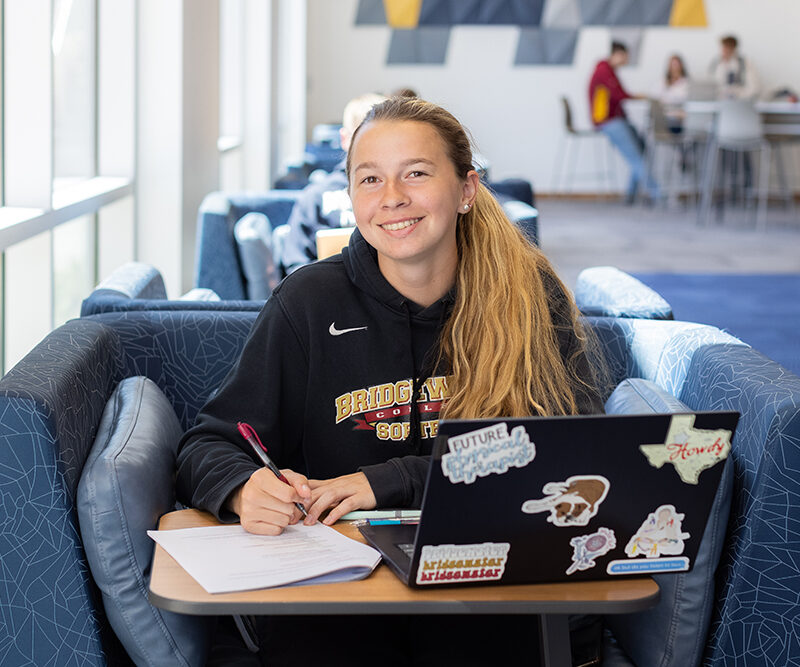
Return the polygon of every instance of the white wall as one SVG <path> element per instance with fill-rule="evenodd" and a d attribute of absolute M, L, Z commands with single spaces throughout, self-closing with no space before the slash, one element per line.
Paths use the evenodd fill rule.
<path fill-rule="evenodd" d="M 448 107 L 472 132 L 479 150 L 491 161 L 493 178 L 522 177 L 531 180 L 538 192 L 552 191 L 552 169 L 563 132 L 558 96 L 565 95 L 572 101 L 577 126 L 588 126 L 586 89 L 594 64 L 608 52 L 609 30 L 603 27 L 581 28 L 573 66 L 513 66 L 518 30 L 513 27 L 465 26 L 453 27 L 445 66 L 385 66 L 391 29 L 383 26 L 353 26 L 358 0 L 308 0 L 308 91 L 307 126 L 339 120 L 343 106 L 353 96 L 369 90 L 387 91 L 409 85 L 424 97 Z M 668 55 L 676 51 L 683 55 L 691 76 L 705 76 L 709 61 L 718 53 L 718 37 L 729 32 L 738 36 L 742 52 L 758 67 L 765 91 L 787 86 L 800 91 L 800 70 L 797 66 L 797 36 L 800 23 L 800 1 L 788 0 L 705 0 L 709 28 L 647 28 L 644 33 L 639 65 L 620 69 L 620 77 L 631 92 L 651 93 L 661 79 Z M 602 183 L 584 182 L 588 191 L 602 189 Z M 622 179 L 626 170 L 621 164 L 618 173 Z"/>

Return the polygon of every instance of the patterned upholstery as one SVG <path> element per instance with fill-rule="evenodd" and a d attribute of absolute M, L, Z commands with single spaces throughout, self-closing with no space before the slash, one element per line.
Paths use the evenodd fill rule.
<path fill-rule="evenodd" d="M 81 317 L 108 312 L 156 310 L 205 310 L 258 311 L 263 307 L 265 300 L 220 300 L 212 290 L 201 288 L 194 288 L 178 299 L 168 299 L 161 273 L 153 266 L 138 262 L 129 262 L 115 269 L 110 276 L 99 284 L 81 304 Z"/>
<path fill-rule="evenodd" d="M 672 307 L 659 294 L 634 277 L 612 266 L 589 267 L 580 272 L 577 278 L 574 293 L 577 305 L 582 313 L 586 315 L 634 318 L 661 319 L 673 319 Z"/>
<path fill-rule="evenodd" d="M 118 664 L 118 647 L 107 623 L 88 570 L 76 520 L 75 488 L 105 405 L 118 381 L 127 376 L 144 375 L 156 382 L 172 404 L 184 429 L 236 360 L 257 314 L 253 311 L 162 310 L 107 313 L 70 321 L 50 334 L 0 381 L 0 602 L 0 665 L 89 665 Z M 614 318 L 587 318 L 607 361 L 613 386 L 626 377 L 639 377 L 654 381 L 694 409 L 735 409 L 743 413 L 731 455 L 735 463 L 734 503 L 718 581 L 717 607 L 707 645 L 707 664 L 800 664 L 797 626 L 798 564 L 796 553 L 800 524 L 800 379 L 738 340 L 711 327 L 685 322 Z"/>

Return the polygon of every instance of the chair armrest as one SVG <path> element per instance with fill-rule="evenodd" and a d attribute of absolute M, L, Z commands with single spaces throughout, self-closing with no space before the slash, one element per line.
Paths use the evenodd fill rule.
<path fill-rule="evenodd" d="M 585 269 L 578 274 L 574 294 L 576 302 L 581 312 L 586 315 L 647 319 L 673 320 L 674 316 L 670 305 L 663 297 L 640 281 L 627 273 L 611 266 L 598 266 Z"/>

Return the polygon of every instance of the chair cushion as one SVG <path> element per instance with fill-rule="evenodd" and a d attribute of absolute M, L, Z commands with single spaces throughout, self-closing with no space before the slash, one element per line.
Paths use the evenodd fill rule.
<path fill-rule="evenodd" d="M 605 410 L 607 414 L 639 414 L 685 412 L 691 411 L 684 403 L 661 388 L 653 382 L 639 378 L 630 378 L 621 382 L 606 401 Z"/>
<path fill-rule="evenodd" d="M 147 584 L 154 546 L 145 531 L 156 528 L 159 516 L 175 507 L 174 484 L 176 449 L 182 430 L 171 405 L 156 384 L 144 377 L 131 377 L 120 382 L 112 394 L 103 413 L 95 440 L 82 472 L 78 488 L 78 514 L 82 538 L 92 575 L 102 594 L 103 604 L 110 623 L 127 652 L 137 665 L 180 665 L 186 667 L 205 664 L 211 618 L 180 615 L 158 609 L 149 603 Z"/>
<path fill-rule="evenodd" d="M 627 273 L 611 266 L 597 266 L 582 270 L 577 277 L 574 293 L 576 303 L 583 314 L 588 315 L 646 319 L 674 319 L 671 306 L 657 292 Z"/>
<path fill-rule="evenodd" d="M 260 213 L 252 212 L 243 216 L 234 226 L 234 234 L 246 282 L 247 298 L 253 300 L 263 300 L 269 297 L 279 278 L 278 271 L 274 261 L 272 246 L 272 227 L 266 215 Z"/>
<path fill-rule="evenodd" d="M 649 610 L 635 614 L 606 616 L 606 625 L 627 654 L 637 665 L 672 666 L 699 665 L 702 657 L 714 602 L 714 582 L 728 523 L 733 489 L 733 468 L 730 458 L 726 463 L 692 570 L 684 573 L 653 575 L 661 590 L 659 603 Z M 687 406 L 653 382 L 636 378 L 622 381 L 609 398 L 605 407 L 608 414 L 641 414 L 649 412 L 692 412 Z"/>

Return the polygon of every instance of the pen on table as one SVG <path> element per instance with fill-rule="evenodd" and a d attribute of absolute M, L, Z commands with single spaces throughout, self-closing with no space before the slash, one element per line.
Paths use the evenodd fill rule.
<path fill-rule="evenodd" d="M 250 445 L 263 464 L 276 475 L 278 479 L 291 486 L 290 482 L 268 456 L 266 448 L 260 440 L 259 436 L 251 426 L 244 422 L 237 422 L 237 428 L 239 432 Z M 304 516 L 307 516 L 307 511 L 301 502 L 294 502 L 295 506 L 301 511 Z"/>

